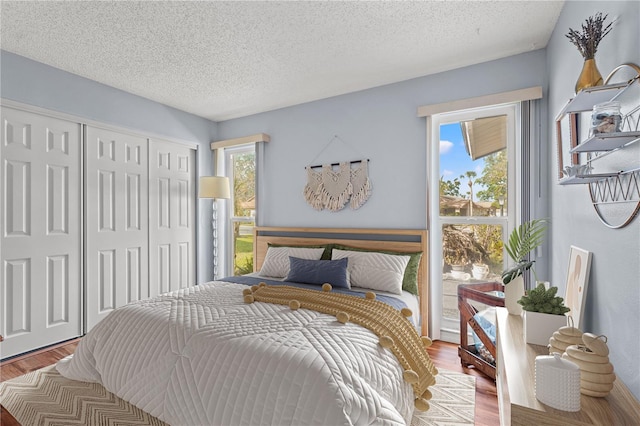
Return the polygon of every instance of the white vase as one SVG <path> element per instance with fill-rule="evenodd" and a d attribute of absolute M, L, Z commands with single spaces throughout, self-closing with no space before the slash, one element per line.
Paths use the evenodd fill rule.
<path fill-rule="evenodd" d="M 524 295 L 524 281 L 522 275 L 520 275 L 512 280 L 507 284 L 504 285 L 505 302 L 505 306 L 511 315 L 521 315 L 522 311 L 522 306 L 516 302 Z"/>

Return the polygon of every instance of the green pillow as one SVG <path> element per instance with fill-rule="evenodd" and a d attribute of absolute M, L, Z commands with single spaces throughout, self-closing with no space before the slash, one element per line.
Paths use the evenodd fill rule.
<path fill-rule="evenodd" d="M 307 245 L 280 244 L 268 243 L 268 247 L 283 247 L 306 248 L 324 248 L 324 251 L 321 257 L 321 260 L 331 260 L 331 254 L 334 244 Z"/>
<path fill-rule="evenodd" d="M 368 252 L 377 252 L 385 254 L 396 255 L 411 256 L 405 270 L 402 285 L 402 289 L 415 295 L 418 295 L 418 271 L 421 257 L 423 253 L 421 252 L 413 252 L 411 253 L 392 251 L 358 248 L 336 244 L 331 247 L 340 250 L 346 250 Z"/>

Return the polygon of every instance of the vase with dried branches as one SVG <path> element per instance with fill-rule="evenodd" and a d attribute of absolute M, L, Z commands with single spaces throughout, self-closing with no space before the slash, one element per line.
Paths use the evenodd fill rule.
<path fill-rule="evenodd" d="M 579 31 L 570 28 L 569 32 L 566 36 L 578 49 L 585 60 L 582 71 L 576 83 L 575 90 L 576 94 L 581 90 L 585 88 L 598 86 L 603 84 L 603 80 L 595 62 L 595 55 L 599 45 L 602 40 L 612 29 L 612 22 L 605 26 L 605 21 L 608 15 L 602 16 L 602 12 L 597 14 L 586 19 L 585 23 L 581 24 L 581 30 Z"/>

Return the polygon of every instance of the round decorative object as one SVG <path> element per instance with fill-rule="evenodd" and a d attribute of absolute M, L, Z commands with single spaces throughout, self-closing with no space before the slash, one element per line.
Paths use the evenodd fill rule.
<path fill-rule="evenodd" d="M 299 301 L 297 300 L 291 300 L 289 303 L 289 305 L 290 309 L 295 310 L 299 309 L 300 307 L 301 306 Z"/>
<path fill-rule="evenodd" d="M 597 336 L 591 333 L 584 333 L 582 340 L 587 348 L 592 352 L 598 355 L 603 356 L 609 356 L 609 351 L 608 347 L 606 344 L 606 336 Z"/>
<path fill-rule="evenodd" d="M 326 292 L 330 292 L 332 289 L 332 288 L 331 284 L 327 283 L 324 283 L 322 286 L 322 291 Z"/>
<path fill-rule="evenodd" d="M 388 336 L 381 336 L 379 340 L 380 345 L 385 348 L 391 348 L 394 344 L 394 342 L 392 338 Z"/>
<path fill-rule="evenodd" d="M 566 348 L 566 352 L 562 355 L 563 359 L 573 362 L 580 368 L 580 392 L 585 395 L 596 397 L 606 397 L 611 390 L 616 379 L 613 367 L 608 358 L 609 350 L 606 344 L 606 336 L 597 336 L 591 333 L 584 333 L 582 339 L 584 344 L 580 345 L 571 345 Z"/>
<path fill-rule="evenodd" d="M 374 300 L 376 298 L 376 294 L 373 292 L 369 291 L 365 293 L 365 299 L 372 300 Z"/>
<path fill-rule="evenodd" d="M 404 307 L 406 308 L 402 308 L 401 313 L 404 317 L 408 318 L 412 316 L 413 314 L 411 310 L 411 309 Z"/>
<path fill-rule="evenodd" d="M 250 304 L 254 302 L 254 296 L 250 294 L 244 296 L 244 302 Z"/>
<path fill-rule="evenodd" d="M 425 348 L 429 347 L 432 345 L 432 341 L 429 337 L 425 336 L 421 336 L 421 339 L 423 343 Z"/>
<path fill-rule="evenodd" d="M 613 373 L 614 369 L 611 363 L 604 364 L 600 364 L 592 363 L 584 361 L 574 358 L 570 358 L 567 353 L 563 353 L 562 356 L 563 358 L 568 359 L 574 363 L 579 366 L 582 372 L 589 372 L 601 374 L 606 374 Z"/>
<path fill-rule="evenodd" d="M 411 384 L 416 383 L 419 381 L 419 377 L 417 373 L 415 371 L 411 370 L 405 370 L 403 374 L 403 378 L 406 382 Z"/>
<path fill-rule="evenodd" d="M 572 358 L 575 358 L 587 362 L 599 364 L 605 364 L 609 363 L 609 357 L 605 356 L 598 355 L 591 352 L 583 345 L 572 345 L 567 348 L 565 352 Z"/>
<path fill-rule="evenodd" d="M 350 317 L 349 318 L 349 314 L 343 311 L 340 311 L 336 316 L 337 321 L 344 324 L 348 322 Z"/>
<path fill-rule="evenodd" d="M 430 407 L 430 406 L 427 400 L 423 398 L 417 398 L 414 402 L 415 408 L 420 411 L 428 411 Z"/>
<path fill-rule="evenodd" d="M 559 327 L 558 332 L 562 335 L 572 337 L 577 337 L 581 339 L 583 334 L 583 331 L 577 328 L 570 326 L 565 326 L 560 328 Z"/>
<path fill-rule="evenodd" d="M 568 326 L 563 326 L 555 332 L 549 340 L 549 354 L 556 353 L 563 354 L 568 346 L 582 344 L 582 331 L 576 328 Z"/>
<path fill-rule="evenodd" d="M 585 371 L 581 371 L 581 380 L 591 383 L 596 384 L 611 384 L 615 381 L 616 377 L 614 373 L 596 373 Z M 604 364 L 607 365 L 609 364 Z"/>

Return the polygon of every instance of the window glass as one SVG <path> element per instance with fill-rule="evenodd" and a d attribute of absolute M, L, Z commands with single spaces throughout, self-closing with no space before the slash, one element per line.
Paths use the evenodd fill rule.
<path fill-rule="evenodd" d="M 233 263 L 233 275 L 241 275 L 253 272 L 253 229 L 255 225 L 256 203 L 256 158 L 254 146 L 250 146 L 233 149 L 227 152 L 227 162 L 232 184 L 232 213 L 230 218 L 232 235 L 232 242 L 231 246 Z"/>
<path fill-rule="evenodd" d="M 440 159 L 439 164 L 440 216 L 507 216 L 507 173 L 508 167 L 506 149 L 498 147 L 503 143 L 495 143 L 492 150 L 483 148 L 490 146 L 488 135 L 480 143 L 471 136 L 471 143 L 467 142 L 467 138 L 463 134 L 464 127 L 462 122 L 440 125 Z M 474 160 L 468 151 L 484 151 L 484 155 Z M 497 134 L 493 135 L 497 138 L 503 138 Z M 469 136 L 469 131 L 464 133 Z M 502 119 L 507 120 L 503 115 Z"/>

